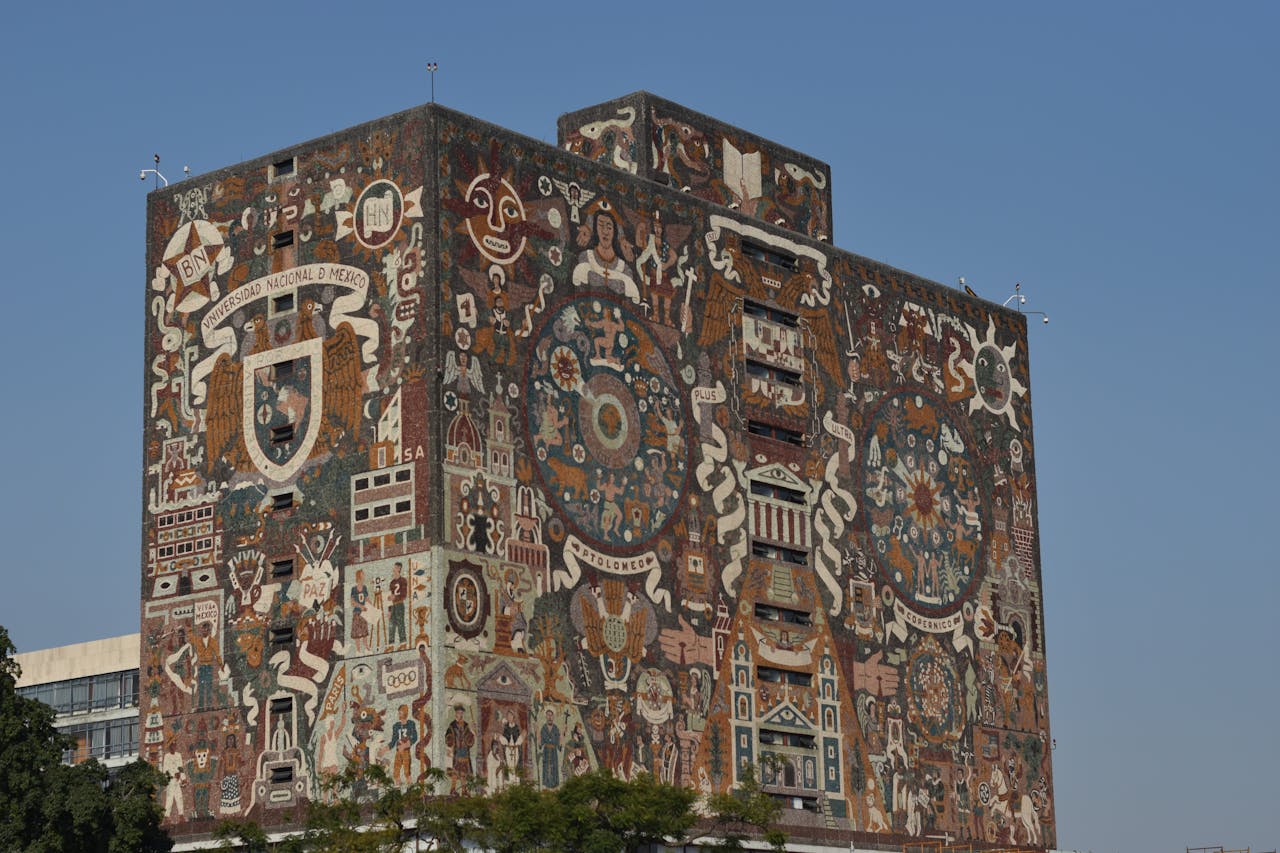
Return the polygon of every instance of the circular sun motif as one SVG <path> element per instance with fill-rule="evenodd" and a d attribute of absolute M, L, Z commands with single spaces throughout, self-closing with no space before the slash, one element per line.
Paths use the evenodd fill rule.
<path fill-rule="evenodd" d="M 684 492 L 688 469 L 684 406 L 672 369 L 642 322 L 625 304 L 601 297 L 573 300 L 550 314 L 536 338 L 530 363 L 526 415 L 529 437 L 546 490 L 574 532 L 593 543 L 629 550 L 641 547 L 668 524 Z"/>
<path fill-rule="evenodd" d="M 1012 362 L 1016 353 L 1016 345 L 1001 347 L 996 341 L 994 318 L 990 317 L 985 338 L 979 338 L 973 328 L 969 329 L 970 343 L 974 351 L 973 362 L 961 362 L 961 366 L 973 379 L 974 394 L 970 401 L 969 414 L 985 409 L 993 414 L 1006 417 L 1012 429 L 1019 429 L 1013 404 L 1014 398 L 1024 396 L 1027 390 L 1012 374 Z"/>
<path fill-rule="evenodd" d="M 581 373 L 577 357 L 573 350 L 565 345 L 557 348 L 551 353 L 550 375 L 557 386 L 564 391 L 576 391 L 581 378 Z"/>
<path fill-rule="evenodd" d="M 912 654 L 908 666 L 908 711 L 912 723 L 930 742 L 939 743 L 957 738 L 965 724 L 963 698 L 960 693 L 958 677 L 951 662 L 933 637 L 927 637 Z"/>
<path fill-rule="evenodd" d="M 867 500 L 866 522 L 881 573 L 903 601 L 917 610 L 934 615 L 950 614 L 961 606 L 976 578 L 984 539 L 983 502 L 968 454 L 969 442 L 949 408 L 932 398 L 911 391 L 887 394 L 870 417 L 862 449 L 863 490 Z"/>

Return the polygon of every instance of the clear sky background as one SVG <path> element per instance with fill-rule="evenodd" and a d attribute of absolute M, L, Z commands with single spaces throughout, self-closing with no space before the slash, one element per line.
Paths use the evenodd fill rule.
<path fill-rule="evenodd" d="M 901 4 L 725 3 L 169 3 L 155 4 L 10 3 L 0 28 L 1 212 L 0 446 L 7 453 L 0 499 L 0 620 L 22 651 L 138 630 L 146 191 L 137 174 L 158 151 L 172 181 L 306 140 L 429 100 L 426 60 L 436 59 L 439 102 L 554 144 L 557 115 L 643 88 L 831 163 L 836 245 L 952 285 L 961 274 L 980 295 L 1002 302 L 1021 281 L 1029 308 L 1049 312 L 1052 324 L 1029 327 L 1059 846 L 1086 851 L 1171 851 L 1205 845 L 1271 850 L 1280 845 L 1280 675 L 1276 610 L 1280 589 L 1280 382 L 1276 374 L 1280 301 L 1280 3 L 929 3 Z"/>

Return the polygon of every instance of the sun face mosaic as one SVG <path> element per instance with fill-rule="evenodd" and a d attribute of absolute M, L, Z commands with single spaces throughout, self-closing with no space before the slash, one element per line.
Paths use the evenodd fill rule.
<path fill-rule="evenodd" d="M 644 773 L 706 793 L 729 791 L 753 772 L 788 806 L 780 819 L 790 836 L 815 843 L 906 844 L 941 835 L 980 845 L 1052 847 L 1055 831 L 1026 330 L 1022 316 L 828 246 L 830 173 L 826 165 L 642 93 L 562 118 L 559 150 L 433 105 L 151 195 L 148 227 L 146 453 L 142 738 L 144 755 L 170 774 L 161 802 L 178 836 L 196 836 L 230 817 L 296 827 L 328 773 L 378 764 L 401 786 L 443 770 L 446 790 L 500 790 L 519 778 L 550 788 L 598 767 L 628 778 Z"/>

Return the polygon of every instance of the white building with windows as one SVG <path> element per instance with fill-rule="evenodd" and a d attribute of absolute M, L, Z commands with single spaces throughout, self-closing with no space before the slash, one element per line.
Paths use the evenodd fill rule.
<path fill-rule="evenodd" d="M 75 764 L 95 757 L 110 769 L 133 762 L 139 755 L 139 718 L 138 701 L 140 634 L 133 634 L 17 654 L 15 660 L 22 670 L 16 686 L 19 694 L 48 704 L 57 711 L 56 728 L 75 739 L 75 746 L 64 754 L 64 761 Z"/>

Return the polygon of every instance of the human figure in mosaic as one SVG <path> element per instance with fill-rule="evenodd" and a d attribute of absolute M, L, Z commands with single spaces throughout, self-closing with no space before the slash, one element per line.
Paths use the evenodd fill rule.
<path fill-rule="evenodd" d="M 462 706 L 456 706 L 454 710 L 455 717 L 446 730 L 445 741 L 450 751 L 451 764 L 448 772 L 451 779 L 450 794 L 457 793 L 474 774 L 471 751 L 475 744 L 475 735 L 465 718 L 465 712 Z"/>
<path fill-rule="evenodd" d="M 506 769 L 504 752 L 498 737 L 492 737 L 490 741 L 489 749 L 485 756 L 486 778 L 487 791 L 491 794 L 501 791 L 506 779 Z"/>
<path fill-rule="evenodd" d="M 192 783 L 193 803 L 194 813 L 197 818 L 211 817 L 210 804 L 210 791 L 218 762 L 217 758 L 212 755 L 202 720 L 198 740 L 191 759 L 187 763 L 187 771 Z"/>
<path fill-rule="evenodd" d="M 194 707 L 197 711 L 216 707 L 215 684 L 216 674 L 222 665 L 222 661 L 212 623 L 206 621 L 200 623 L 196 634 L 191 643 L 195 661 L 195 694 Z"/>
<path fill-rule="evenodd" d="M 356 651 L 368 650 L 370 631 L 369 625 L 364 614 L 369 602 L 369 591 L 364 579 L 364 574 L 362 570 L 357 570 L 354 584 L 350 593 L 350 598 L 352 618 L 350 636 L 354 643 Z"/>
<path fill-rule="evenodd" d="M 603 289 L 625 296 L 635 302 L 640 302 L 640 292 L 625 263 L 622 254 L 631 255 L 618 243 L 618 225 L 613 208 L 606 202 L 602 200 L 591 217 L 592 230 L 588 233 L 586 241 L 587 248 L 580 253 L 578 262 L 573 271 L 572 280 L 575 286 Z"/>
<path fill-rule="evenodd" d="M 601 363 L 617 366 L 622 366 L 614 352 L 620 333 L 624 332 L 626 328 L 620 309 L 615 308 L 604 310 L 600 318 L 595 320 L 587 319 L 583 324 L 599 333 L 592 336 L 593 353 L 591 358 L 592 364 Z"/>
<path fill-rule="evenodd" d="M 219 811 L 223 814 L 239 814 L 241 807 L 241 801 L 239 772 L 242 759 L 238 748 L 236 735 L 232 733 L 226 736 L 225 743 L 225 749 L 222 756 L 223 775 L 220 784 L 220 798 Z"/>
<path fill-rule="evenodd" d="M 565 746 L 565 756 L 564 760 L 566 772 L 575 776 L 582 775 L 590 771 L 590 761 L 587 755 L 587 746 L 585 733 L 580 722 L 575 724 Z"/>
<path fill-rule="evenodd" d="M 647 294 L 653 305 L 653 316 L 658 322 L 671 326 L 675 325 L 672 307 L 676 295 L 675 284 L 670 272 L 677 262 L 676 253 L 664 236 L 664 229 L 660 212 L 654 211 L 652 230 L 641 238 L 646 244 L 635 264 L 645 282 Z"/>
<path fill-rule="evenodd" d="M 184 797 L 182 785 L 185 773 L 185 766 L 182 757 L 177 751 L 177 744 L 175 738 L 169 738 L 167 750 L 160 763 L 160 770 L 167 775 L 168 779 L 164 796 L 164 807 L 166 819 L 183 816 L 185 809 Z"/>
<path fill-rule="evenodd" d="M 410 779 L 412 750 L 418 739 L 418 733 L 415 721 L 410 718 L 408 704 L 400 704 L 398 714 L 398 721 L 392 724 L 390 745 L 394 752 L 392 778 L 398 784 L 409 785 Z"/>
<path fill-rule="evenodd" d="M 405 618 L 405 611 L 409 590 L 408 580 L 403 577 L 403 564 L 397 560 L 393 567 L 393 576 L 388 586 L 388 590 L 390 601 L 389 614 L 388 645 L 403 647 L 407 646 L 407 634 Z"/>
<path fill-rule="evenodd" d="M 519 725 L 515 712 L 510 711 L 502 728 L 501 741 L 503 747 L 508 779 L 515 779 L 519 777 L 521 766 L 521 756 L 526 735 Z"/>
<path fill-rule="evenodd" d="M 554 722 L 552 709 L 548 708 L 545 713 L 545 721 L 539 732 L 539 743 L 541 754 L 541 773 L 543 786 L 549 788 L 558 787 L 559 783 L 561 732 L 558 726 Z"/>

